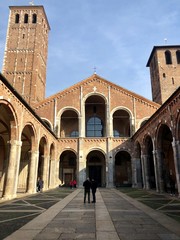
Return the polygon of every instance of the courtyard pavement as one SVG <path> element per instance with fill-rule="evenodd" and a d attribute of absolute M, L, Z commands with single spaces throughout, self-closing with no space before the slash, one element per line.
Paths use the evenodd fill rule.
<path fill-rule="evenodd" d="M 13 240 L 71 240 L 75 239 L 88 240 L 159 240 L 180 240 L 180 223 L 169 217 L 157 210 L 151 208 L 134 198 L 130 197 L 117 189 L 98 188 L 96 195 L 97 200 L 96 203 L 83 203 L 83 189 L 80 188 L 75 190 L 65 189 L 64 190 L 58 189 L 44 193 L 15 200 L 10 202 L 0 204 L 0 239 Z M 15 216 L 13 220 L 13 208 Z M 1 232 L 5 232 L 4 236 Z M 26 217 L 23 213 L 26 212 Z"/>

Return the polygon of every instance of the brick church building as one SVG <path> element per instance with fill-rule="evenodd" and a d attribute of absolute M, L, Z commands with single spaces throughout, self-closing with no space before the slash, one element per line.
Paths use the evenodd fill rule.
<path fill-rule="evenodd" d="M 72 179 L 76 179 L 78 187 L 82 187 L 83 181 L 88 177 L 97 179 L 99 187 L 131 186 L 135 188 L 153 189 L 159 192 L 169 191 L 171 177 L 175 181 L 176 191 L 180 195 L 180 77 L 180 45 L 174 46 L 154 46 L 148 60 L 147 65 L 150 69 L 153 101 L 147 99 L 107 80 L 95 73 L 70 87 L 45 99 L 48 44 L 48 35 L 50 28 L 46 14 L 43 6 L 11 6 L 10 11 L 2 74 L 0 74 L 0 187 L 1 197 L 8 199 L 16 197 L 19 192 L 31 194 L 36 192 L 37 177 L 41 177 L 44 182 L 44 190 L 52 189 L 60 185 L 68 185 Z"/>

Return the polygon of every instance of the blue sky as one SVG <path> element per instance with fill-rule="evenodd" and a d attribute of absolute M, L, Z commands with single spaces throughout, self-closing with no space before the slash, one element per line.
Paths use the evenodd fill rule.
<path fill-rule="evenodd" d="M 47 70 L 47 81 L 46 96 L 50 96 L 83 80 L 92 75 L 96 66 L 97 74 L 109 81 L 152 100 L 149 69 L 146 65 L 153 46 L 165 45 L 164 39 L 167 38 L 167 45 L 180 45 L 180 39 L 179 23 L 180 17 L 180 0 L 80 0 L 35 0 L 35 5 L 43 5 L 47 15 L 51 29 L 49 36 L 48 61 Z M 2 69 L 2 64 L 4 55 L 5 39 L 6 35 L 9 11 L 9 6 L 20 5 L 29 5 L 30 0 L 0 0 L 0 69 Z"/>

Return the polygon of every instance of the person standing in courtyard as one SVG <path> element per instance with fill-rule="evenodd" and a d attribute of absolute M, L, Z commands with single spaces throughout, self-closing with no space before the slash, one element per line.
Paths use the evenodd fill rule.
<path fill-rule="evenodd" d="M 38 177 L 37 186 L 37 192 L 42 192 L 44 182 L 43 181 L 40 177 Z"/>
<path fill-rule="evenodd" d="M 97 183 L 93 178 L 91 184 L 92 195 L 93 199 L 92 203 L 96 203 L 96 195 Z"/>
<path fill-rule="evenodd" d="M 90 193 L 91 183 L 89 178 L 87 178 L 86 181 L 83 182 L 84 190 L 84 203 L 86 203 L 86 197 L 88 194 L 88 203 L 90 203 Z"/>

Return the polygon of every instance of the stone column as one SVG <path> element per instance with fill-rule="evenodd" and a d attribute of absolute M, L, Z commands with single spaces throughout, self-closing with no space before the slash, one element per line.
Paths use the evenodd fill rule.
<path fill-rule="evenodd" d="M 18 184 L 19 175 L 19 171 L 21 156 L 21 151 L 22 141 L 18 141 L 17 143 L 17 147 L 16 156 L 17 160 L 15 172 L 14 188 L 14 195 L 16 195 Z"/>
<path fill-rule="evenodd" d="M 157 165 L 158 167 L 157 158 L 157 150 L 155 150 L 154 152 L 153 150 L 153 155 L 154 169 L 155 176 L 156 186 L 156 192 L 159 192 L 160 190 L 159 181 L 160 183 L 159 178 L 158 169 Z"/>
<path fill-rule="evenodd" d="M 174 138 L 172 144 L 174 156 L 174 163 L 175 167 L 176 179 L 178 192 L 179 198 L 180 196 L 180 143 L 179 141 L 175 141 Z"/>
<path fill-rule="evenodd" d="M 3 196 L 3 198 L 7 199 L 11 199 L 15 197 L 16 197 L 17 186 L 16 182 L 17 184 L 17 166 L 19 166 L 20 156 L 19 152 L 18 151 L 18 144 L 19 146 L 23 143 L 20 141 L 12 140 L 9 142 L 10 146 L 9 159 L 8 163 L 7 174 L 5 182 L 5 188 Z M 16 185 L 16 189 L 15 187 Z"/>
<path fill-rule="evenodd" d="M 77 177 L 78 175 L 77 183 L 79 187 L 82 187 L 83 186 L 83 182 L 84 182 L 87 176 L 86 175 L 86 159 L 84 159 L 83 148 L 84 144 L 83 143 L 84 139 L 80 138 L 79 139 L 79 159 L 76 160 L 78 161 L 77 168 L 77 173 L 78 171 Z"/>
<path fill-rule="evenodd" d="M 111 152 L 109 152 L 108 157 L 108 166 L 107 166 L 108 168 L 106 173 L 108 174 L 108 180 L 106 185 L 109 189 L 110 188 L 114 187 L 114 183 L 113 179 L 114 173 L 113 161 L 113 157 Z"/>
<path fill-rule="evenodd" d="M 132 174 L 132 186 L 133 188 L 137 188 L 137 163 L 138 159 L 137 158 L 133 158 L 131 162 Z"/>
<path fill-rule="evenodd" d="M 27 188 L 28 193 L 35 193 L 36 191 L 37 174 L 37 167 L 38 163 L 39 153 L 38 151 L 31 151 L 30 154 L 31 154 L 30 159 L 30 168 L 29 172 L 28 185 L 28 190 Z"/>
<path fill-rule="evenodd" d="M 141 154 L 141 158 L 140 161 L 141 159 L 142 173 L 143 187 L 145 190 L 145 183 L 146 185 L 145 180 L 145 172 L 144 159 L 144 155 Z"/>
<path fill-rule="evenodd" d="M 143 156 L 144 170 L 144 187 L 147 191 L 148 190 L 150 189 L 149 180 L 149 174 L 148 159 L 148 155 L 143 155 L 142 158 Z"/>
<path fill-rule="evenodd" d="M 160 150 L 155 150 L 154 152 L 153 150 L 153 154 L 154 164 L 155 169 L 156 185 L 156 191 L 159 192 L 164 192 L 164 182 L 162 170 L 162 155 Z"/>
<path fill-rule="evenodd" d="M 114 162 L 113 158 L 112 145 L 112 140 L 111 138 L 107 138 L 106 150 L 107 154 L 106 153 L 107 158 L 106 163 L 106 187 L 110 188 L 114 187 L 114 164 L 113 166 Z"/>
<path fill-rule="evenodd" d="M 52 168 L 53 170 L 53 161 L 50 156 L 49 163 L 49 169 L 48 173 L 49 171 L 48 182 L 48 187 L 49 189 L 52 188 L 53 183 L 53 179 L 54 175 L 51 173 L 53 173 Z"/>
<path fill-rule="evenodd" d="M 82 156 L 80 156 L 79 161 L 79 180 L 78 178 L 79 184 L 78 183 L 79 187 L 82 187 L 83 186 L 83 182 L 84 182 L 87 176 L 86 175 L 86 164 L 85 166 L 86 161 L 84 160 Z"/>
<path fill-rule="evenodd" d="M 44 182 L 43 190 L 47 190 L 48 188 L 48 184 L 49 170 L 49 164 L 50 156 L 49 155 L 45 155 L 44 158 L 43 173 L 42 179 Z"/>

